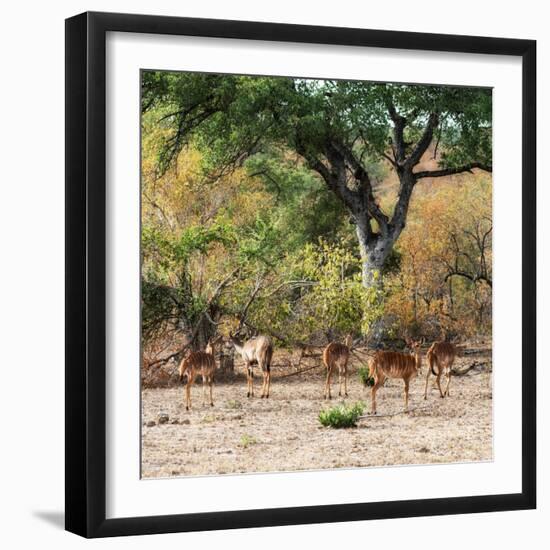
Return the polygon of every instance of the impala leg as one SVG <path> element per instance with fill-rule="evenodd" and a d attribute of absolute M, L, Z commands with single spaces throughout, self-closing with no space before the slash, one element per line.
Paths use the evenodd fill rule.
<path fill-rule="evenodd" d="M 444 398 L 444 394 L 443 394 L 440 381 L 441 375 L 441 369 L 439 369 L 436 379 L 437 385 L 440 393 L 440 397 L 443 398 Z"/>
<path fill-rule="evenodd" d="M 188 411 L 190 409 L 191 405 L 191 379 L 190 377 L 186 385 L 186 410 Z"/>
<path fill-rule="evenodd" d="M 270 385 L 271 375 L 270 371 L 270 367 L 268 367 L 267 372 L 267 381 L 266 398 L 269 398 Z"/>
<path fill-rule="evenodd" d="M 205 375 L 202 375 L 202 406 L 204 407 L 206 399 L 206 386 L 207 380 Z"/>
<path fill-rule="evenodd" d="M 428 399 L 427 398 L 427 394 L 429 379 L 431 371 L 430 365 L 428 365 L 426 379 L 425 387 L 424 400 Z"/>
<path fill-rule="evenodd" d="M 342 394 L 342 373 L 340 369 L 338 370 L 339 388 L 339 394 L 337 395 L 341 396 Z"/>
<path fill-rule="evenodd" d="M 250 367 L 250 396 L 253 397 L 254 397 L 254 376 L 252 367 Z"/>
<path fill-rule="evenodd" d="M 347 385 L 347 378 L 348 374 L 347 372 L 347 368 L 345 368 L 344 371 L 344 393 L 346 397 L 348 396 Z"/>
<path fill-rule="evenodd" d="M 209 378 L 209 383 L 210 401 L 210 405 L 213 406 L 214 406 L 212 393 L 213 389 L 212 387 L 213 385 L 213 378 L 211 375 Z"/>
<path fill-rule="evenodd" d="M 325 389 L 325 399 L 331 399 L 330 386 L 331 370 L 329 369 L 327 369 L 327 375 Z"/>
<path fill-rule="evenodd" d="M 449 389 L 452 373 L 450 368 L 449 368 L 446 375 L 447 377 L 447 381 L 446 388 L 444 393 L 445 394 L 443 395 L 450 396 Z"/>
<path fill-rule="evenodd" d="M 377 410 L 376 398 L 376 394 L 380 384 L 378 380 L 376 380 L 374 385 L 372 386 L 371 395 L 371 414 L 376 414 Z"/>
<path fill-rule="evenodd" d="M 264 398 L 265 396 L 267 379 L 266 373 L 267 374 L 265 370 L 262 370 L 262 381 L 261 398 Z"/>
<path fill-rule="evenodd" d="M 404 396 L 405 404 L 405 411 L 408 411 L 409 393 L 409 380 L 405 380 Z"/>

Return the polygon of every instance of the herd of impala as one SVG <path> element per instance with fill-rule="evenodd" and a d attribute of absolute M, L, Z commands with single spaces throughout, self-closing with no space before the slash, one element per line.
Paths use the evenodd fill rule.
<path fill-rule="evenodd" d="M 420 348 L 424 341 L 407 340 L 407 344 L 411 349 L 413 354 L 390 351 L 376 351 L 369 363 L 369 376 L 373 381 L 371 392 L 371 412 L 376 415 L 376 393 L 388 378 L 404 380 L 404 394 L 405 410 L 408 410 L 409 387 L 410 381 L 420 373 L 422 358 Z M 243 342 L 230 334 L 229 340 L 245 362 L 247 378 L 247 397 L 254 397 L 253 366 L 258 365 L 261 370 L 263 378 L 261 398 L 269 398 L 271 375 L 271 362 L 273 354 L 273 345 L 270 337 L 261 335 Z M 186 379 L 186 411 L 191 407 L 191 387 L 197 377 L 201 374 L 203 385 L 203 404 L 206 393 L 206 385 L 209 386 L 210 405 L 213 407 L 212 390 L 215 368 L 214 347 L 222 337 L 213 341 L 209 341 L 204 351 L 193 351 L 180 362 L 179 369 L 180 381 Z M 434 342 L 426 353 L 428 364 L 424 395 L 426 400 L 430 373 L 435 376 L 441 398 L 448 396 L 453 364 L 457 353 L 456 347 L 450 342 Z M 351 351 L 352 340 L 349 335 L 343 343 L 332 342 L 323 350 L 323 362 L 327 370 L 324 397 L 331 400 L 331 376 L 337 372 L 339 379 L 339 397 L 343 394 L 347 397 L 347 367 Z M 445 391 L 441 387 L 441 376 L 446 376 Z"/>

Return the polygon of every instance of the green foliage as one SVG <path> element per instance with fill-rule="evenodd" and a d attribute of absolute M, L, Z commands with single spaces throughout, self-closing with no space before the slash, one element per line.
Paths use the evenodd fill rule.
<path fill-rule="evenodd" d="M 341 405 L 328 409 L 322 410 L 319 414 L 319 421 L 324 427 L 341 428 L 347 428 L 356 427 L 357 419 L 363 414 L 364 408 L 364 403 L 358 402 L 351 406 Z"/>
<path fill-rule="evenodd" d="M 280 77 L 257 77 L 187 73 L 165 73 L 145 72 L 143 82 L 143 109 L 150 108 L 161 101 L 172 109 L 163 115 L 162 122 L 173 130 L 161 143 L 160 163 L 164 171 L 183 146 L 193 141 L 198 147 L 207 151 L 206 165 L 210 168 L 217 166 L 234 166 L 242 156 L 268 150 L 276 143 L 284 143 L 292 150 L 315 156 L 322 155 L 328 138 L 354 145 L 359 157 L 370 156 L 373 160 L 386 152 L 392 128 L 387 108 L 391 102 L 398 112 L 407 117 L 405 140 L 412 143 L 418 140 L 424 128 L 429 113 L 439 112 L 441 122 L 440 141 L 445 152 L 444 163 L 449 166 L 474 160 L 491 164 L 491 89 L 431 86 L 324 80 L 295 79 Z"/>
<path fill-rule="evenodd" d="M 234 238 L 229 227 L 217 224 L 208 227 L 192 225 L 184 228 L 178 235 L 172 235 L 154 226 L 143 224 L 142 231 L 142 330 L 144 335 L 156 335 L 156 328 L 162 327 L 166 323 L 177 324 L 183 321 L 189 326 L 193 326 L 204 309 L 206 301 L 205 296 L 192 292 L 192 274 L 193 268 L 190 264 L 193 255 L 206 255 L 214 244 L 229 245 Z"/>
<path fill-rule="evenodd" d="M 253 436 L 247 434 L 243 434 L 240 439 L 240 446 L 244 448 L 245 449 L 252 445 L 258 444 L 258 440 Z"/>
<path fill-rule="evenodd" d="M 179 262 L 186 262 L 192 253 L 196 252 L 206 254 L 211 244 L 216 242 L 228 245 L 234 237 L 232 227 L 215 224 L 209 226 L 191 226 L 184 229 L 175 243 L 173 251 L 175 260 Z"/>
<path fill-rule="evenodd" d="M 262 77 L 144 71 L 142 83 L 142 323 L 145 342 L 162 331 L 189 330 L 199 322 L 224 333 L 237 324 L 246 307 L 246 321 L 258 331 L 279 335 L 289 343 L 339 337 L 347 333 L 366 334 L 382 326 L 384 334 L 398 334 L 405 328 L 417 327 L 420 332 L 437 335 L 442 331 L 465 334 L 490 330 L 491 294 L 488 284 L 456 276 L 447 279 L 448 266 L 457 262 L 459 270 L 474 274 L 476 266 L 466 260 L 479 257 L 472 234 L 486 231 L 491 219 L 491 180 L 466 175 L 468 185 L 461 186 L 442 177 L 434 188 L 417 183 L 405 228 L 389 254 L 375 284 L 366 289 L 363 284 L 353 216 L 343 200 L 311 165 L 316 158 L 328 166 L 326 143 L 338 142 L 351 151 L 368 174 L 383 211 L 389 215 L 395 206 L 397 176 L 384 155 L 391 154 L 392 121 L 388 114 L 388 102 L 408 120 L 404 138 L 410 149 L 421 136 L 430 113 L 438 111 L 441 121 L 435 132 L 441 166 L 455 167 L 474 160 L 491 164 L 491 91 L 479 89 Z M 485 272 L 492 278 L 489 236 Z M 348 168 L 349 190 L 356 190 L 357 182 Z M 236 274 L 216 296 L 217 288 L 232 272 Z M 371 220 L 372 232 L 380 231 L 378 224 Z"/>
<path fill-rule="evenodd" d="M 318 238 L 330 235 L 343 228 L 346 221 L 346 212 L 341 202 L 331 193 L 326 193 L 325 184 L 310 169 L 286 151 L 275 148 L 271 148 L 249 158 L 245 165 L 249 177 L 260 178 L 265 188 L 276 200 L 270 209 L 270 215 L 278 232 L 279 246 L 288 252 L 295 251 L 309 242 L 315 242 Z"/>
<path fill-rule="evenodd" d="M 358 368 L 358 375 L 359 379 L 363 386 L 373 387 L 374 383 L 374 378 L 369 376 L 369 367 L 367 366 L 363 366 Z"/>
<path fill-rule="evenodd" d="M 141 289 L 142 309 L 142 331 L 145 335 L 152 336 L 156 335 L 157 331 L 162 328 L 163 323 L 171 320 L 174 313 L 174 304 L 171 289 L 143 280 Z"/>
<path fill-rule="evenodd" d="M 240 258 L 243 263 L 255 262 L 272 266 L 281 254 L 281 250 L 279 246 L 280 240 L 280 233 L 273 219 L 267 214 L 263 213 L 257 215 L 255 219 L 248 225 L 241 229 L 237 238 L 238 244 L 238 253 Z"/>
<path fill-rule="evenodd" d="M 313 283 L 311 289 L 303 299 L 304 321 L 312 331 L 321 330 L 331 330 L 342 333 L 347 333 L 359 330 L 366 334 L 370 327 L 383 313 L 383 302 L 380 289 L 376 285 L 366 289 L 362 284 L 360 260 L 342 242 L 330 243 L 321 238 L 319 243 L 306 245 L 301 255 L 301 275 Z"/>

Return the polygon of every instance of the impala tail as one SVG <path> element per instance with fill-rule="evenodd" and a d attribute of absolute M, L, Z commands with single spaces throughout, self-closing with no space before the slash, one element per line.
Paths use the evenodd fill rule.
<path fill-rule="evenodd" d="M 434 376 L 437 376 L 437 372 L 435 371 L 435 367 L 436 359 L 433 346 L 427 351 L 428 366 Z"/>
<path fill-rule="evenodd" d="M 375 354 L 370 360 L 368 364 L 369 368 L 369 372 L 368 375 L 370 379 L 374 378 L 375 373 L 376 369 L 377 357 Z"/>
<path fill-rule="evenodd" d="M 187 357 L 180 362 L 179 371 L 179 381 L 183 381 L 186 376 L 188 375 L 187 371 L 189 367 L 190 363 L 189 361 L 189 357 Z"/>
<path fill-rule="evenodd" d="M 264 357 L 264 359 L 267 371 L 270 372 L 271 363 L 273 354 L 273 350 L 272 346 L 269 346 L 265 348 Z"/>

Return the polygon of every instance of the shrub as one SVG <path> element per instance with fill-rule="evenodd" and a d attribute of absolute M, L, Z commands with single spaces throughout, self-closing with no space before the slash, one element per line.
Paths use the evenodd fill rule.
<path fill-rule="evenodd" d="M 363 403 L 358 402 L 352 406 L 341 405 L 330 409 L 322 410 L 319 414 L 319 420 L 322 425 L 326 427 L 339 428 L 344 428 L 355 427 L 358 419 L 363 413 L 364 407 Z"/>
<path fill-rule="evenodd" d="M 367 366 L 363 366 L 358 369 L 358 375 L 360 380 L 363 385 L 364 386 L 368 386 L 370 387 L 374 385 L 374 378 L 369 376 L 369 367 Z"/>
<path fill-rule="evenodd" d="M 256 438 L 247 434 L 245 434 L 241 436 L 240 443 L 241 447 L 246 448 L 251 445 L 257 444 L 258 442 Z"/>

